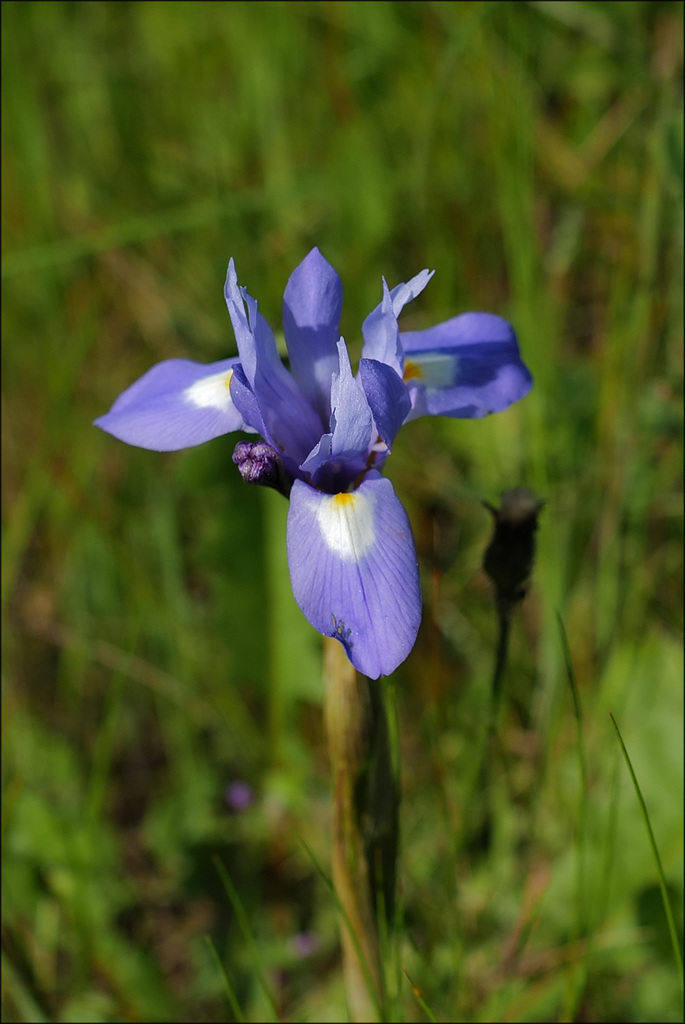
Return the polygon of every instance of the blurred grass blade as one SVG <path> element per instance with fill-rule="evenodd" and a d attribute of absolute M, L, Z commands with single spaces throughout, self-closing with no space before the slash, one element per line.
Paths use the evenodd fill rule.
<path fill-rule="evenodd" d="M 223 219 L 236 217 L 235 203 L 226 199 L 207 201 L 115 222 L 96 231 L 48 241 L 7 253 L 2 262 L 2 277 L 8 278 L 21 273 L 38 273 L 111 250 L 154 240 L 176 232 L 193 231 Z M 243 202 L 249 207 L 253 205 L 249 193 L 243 192 L 241 196 L 241 211 Z"/>
<path fill-rule="evenodd" d="M 229 977 L 224 964 L 216 949 L 215 945 L 210 936 L 206 936 L 207 943 L 216 962 L 224 983 L 226 994 L 236 1021 L 240 1024 L 244 1024 L 245 1018 L 236 995 L 234 987 Z"/>
<path fill-rule="evenodd" d="M 44 1024 L 49 1019 L 43 1012 L 27 985 L 23 981 L 18 970 L 14 966 L 10 958 L 3 953 L 1 963 L 2 969 L 4 996 L 8 1003 L 14 1005 L 20 1016 L 16 1019 L 35 1022 L 35 1024 Z M 8 1019 L 4 1015 L 2 1019 Z"/>
<path fill-rule="evenodd" d="M 568 640 L 563 621 L 558 610 L 556 613 L 562 644 L 565 665 L 574 703 L 574 713 L 579 727 L 582 723 L 582 710 L 573 667 Z"/>
<path fill-rule="evenodd" d="M 661 892 L 680 982 L 681 992 L 685 992 L 682 955 L 680 947 L 660 856 L 645 803 L 628 753 L 619 728 L 613 714 L 609 712 L 610 717 L 616 731 L 623 755 L 630 773 L 643 816 L 656 862 Z"/>
<path fill-rule="evenodd" d="M 438 1024 L 438 1020 L 424 1000 L 420 990 L 414 983 L 406 970 L 403 967 L 403 972 L 411 985 L 413 994 L 419 1004 L 430 1020 L 434 1024 Z"/>
<path fill-rule="evenodd" d="M 272 1020 L 278 1021 L 278 1012 L 267 980 L 258 946 L 253 936 L 247 916 L 237 891 L 224 865 L 219 857 L 214 857 L 213 862 L 229 898 L 245 942 L 250 950 L 252 963 L 272 1013 Z"/>
<path fill-rule="evenodd" d="M 587 984 L 588 968 L 592 935 L 588 934 L 588 916 L 585 903 L 586 873 L 585 852 L 587 829 L 587 781 L 583 733 L 582 708 L 566 630 L 560 614 L 557 610 L 556 614 L 561 640 L 565 665 L 572 696 L 576 723 L 576 743 L 580 784 L 578 815 L 578 849 L 576 879 L 576 903 L 575 940 L 585 940 L 581 959 L 582 975 L 581 980 L 576 983 L 577 973 L 572 962 L 570 967 L 569 980 L 565 995 L 562 1019 L 568 1021 L 575 1020 Z"/>
<path fill-rule="evenodd" d="M 372 977 L 365 959 L 357 936 L 343 904 L 340 900 L 331 879 L 324 870 L 321 864 L 311 848 L 301 836 L 300 841 L 311 860 L 317 872 L 333 897 L 338 913 L 342 916 L 360 962 L 364 976 L 365 981 L 370 993 L 374 992 Z M 382 1020 L 381 1007 L 379 1003 L 377 1007 Z"/>

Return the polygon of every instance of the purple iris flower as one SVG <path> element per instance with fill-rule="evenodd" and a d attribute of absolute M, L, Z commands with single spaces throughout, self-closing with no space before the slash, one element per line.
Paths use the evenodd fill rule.
<path fill-rule="evenodd" d="M 513 327 L 496 315 L 469 312 L 423 331 L 400 332 L 397 319 L 403 307 L 423 290 L 433 274 L 426 270 L 390 291 L 383 280 L 383 300 L 362 324 L 364 346 L 357 376 L 353 374 L 344 340 L 338 336 L 343 289 L 338 274 L 315 247 L 292 273 L 283 297 L 283 324 L 291 370 L 280 361 L 273 332 L 245 288 L 239 287 L 233 260 L 229 262 L 225 295 L 240 355 L 208 365 L 174 358 L 156 365 L 117 398 L 111 410 L 94 423 L 129 444 L 163 452 L 190 447 L 235 430 L 261 435 L 262 441 L 239 441 L 233 458 L 246 481 L 274 487 L 291 498 L 287 526 L 287 550 L 293 593 L 304 615 L 318 631 L 341 641 L 353 666 L 372 679 L 392 672 L 410 653 L 416 638 L 422 610 L 418 566 L 409 520 L 390 482 L 380 474 L 400 426 L 423 414 L 472 418 L 503 410 L 529 392 L 533 379 L 520 357 Z"/>

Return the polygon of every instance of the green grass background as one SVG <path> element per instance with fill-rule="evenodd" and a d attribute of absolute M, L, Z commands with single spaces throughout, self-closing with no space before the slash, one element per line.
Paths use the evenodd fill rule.
<path fill-rule="evenodd" d="M 675 1021 L 681 1019 L 679 987 L 648 839 L 607 712 L 619 722 L 648 806 L 682 933 L 682 397 L 683 239 L 682 4 L 670 2 L 133 2 L 3 2 L 3 194 L 3 1019 L 7 1021 L 215 1021 L 243 1019 L 345 1020 L 335 907 L 301 840 L 329 864 L 329 776 L 321 716 L 320 642 L 291 600 L 285 555 L 283 498 L 244 486 L 231 461 L 231 437 L 173 456 L 128 448 L 90 425 L 126 386 L 158 360 L 178 355 L 210 363 L 236 352 L 221 290 L 228 258 L 278 331 L 282 291 L 293 267 L 318 244 L 346 286 L 342 331 L 358 356 L 361 320 L 380 299 L 382 274 L 392 286 L 428 266 L 437 270 L 428 290 L 404 313 L 404 325 L 427 326 L 470 308 L 494 311 L 512 320 L 537 384 L 525 402 L 485 421 L 419 420 L 401 433 L 387 469 L 412 518 L 421 563 L 425 616 L 415 651 L 392 679 L 402 766 L 401 921 L 385 955 L 391 1020 L 426 1020 L 406 974 L 438 1020 Z M 480 566 L 491 523 L 480 503 L 515 485 L 533 486 L 545 499 L 534 585 L 516 619 L 487 794 L 474 785 L 497 637 L 492 596 Z M 583 711 L 580 743 L 555 614 L 565 622 Z M 241 815 L 227 808 L 224 787 L 241 778 L 255 788 L 255 803 Z M 252 943 L 221 879 L 217 856 L 237 890 Z M 312 932 L 316 949 L 303 956 L 296 936 Z M 488 833 L 476 826 L 486 806 L 494 808 Z"/>

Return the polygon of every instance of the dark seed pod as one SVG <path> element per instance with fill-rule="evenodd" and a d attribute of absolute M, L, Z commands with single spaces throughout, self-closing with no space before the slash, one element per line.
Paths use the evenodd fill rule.
<path fill-rule="evenodd" d="M 538 517 L 544 503 L 532 490 L 525 488 L 514 488 L 503 493 L 499 510 L 486 502 L 482 502 L 494 517 L 495 527 L 493 535 L 484 556 L 483 568 L 495 585 L 498 603 L 512 605 L 522 599 L 525 595 L 533 567 L 535 552 L 535 535 L 538 524 Z"/>

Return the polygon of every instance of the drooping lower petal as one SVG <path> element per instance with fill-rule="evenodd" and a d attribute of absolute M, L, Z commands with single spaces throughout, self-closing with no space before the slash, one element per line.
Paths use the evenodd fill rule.
<path fill-rule="evenodd" d="M 470 418 L 480 417 L 503 410 L 526 395 L 533 385 L 532 376 L 521 359 L 516 335 L 510 324 L 501 317 L 486 313 L 466 313 L 423 331 L 401 333 L 400 338 L 405 353 L 404 378 L 411 394 L 412 408 L 407 420 L 426 414 Z"/>
<path fill-rule="evenodd" d="M 373 473 L 352 493 L 327 494 L 317 491 L 301 480 L 296 480 L 292 488 L 287 531 L 288 560 L 293 591 L 298 604 L 309 622 L 321 633 L 339 639 L 355 668 L 371 678 L 389 674 L 407 657 L 415 642 L 421 615 L 421 600 L 417 559 L 408 518 L 389 481 Z"/>
<path fill-rule="evenodd" d="M 240 430 L 252 432 L 252 428 L 245 422 L 232 400 L 230 386 L 235 367 L 239 365 L 238 358 L 232 358 L 207 365 L 184 359 L 171 359 L 155 365 L 117 398 L 109 412 L 94 421 L 96 425 L 126 443 L 155 451 L 172 451 L 194 446 L 227 433 Z"/>

